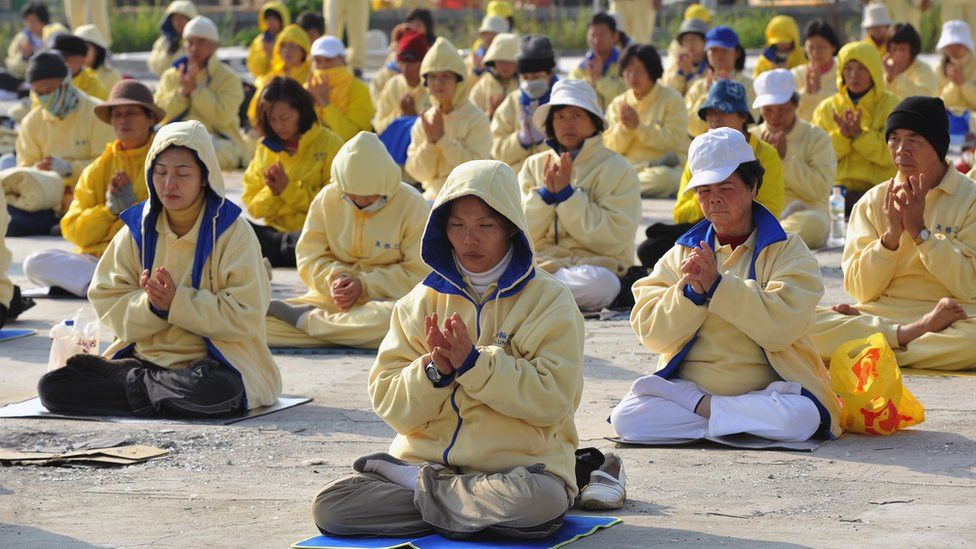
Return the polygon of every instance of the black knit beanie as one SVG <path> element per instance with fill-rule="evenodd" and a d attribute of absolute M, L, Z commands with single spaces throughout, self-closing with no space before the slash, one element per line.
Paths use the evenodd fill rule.
<path fill-rule="evenodd" d="M 949 142 L 949 125 L 945 105 L 939 97 L 917 96 L 911 96 L 900 102 L 888 116 L 885 129 L 885 139 L 887 140 L 892 132 L 898 129 L 905 129 L 910 130 L 922 136 L 933 147 L 940 158 L 944 158 L 948 152 Z"/>
<path fill-rule="evenodd" d="M 551 43 L 547 37 L 540 35 L 526 35 L 521 39 L 519 50 L 517 57 L 517 69 L 520 74 L 553 70 L 556 67 L 554 51 Z"/>
<path fill-rule="evenodd" d="M 55 54 L 47 52 L 42 52 L 31 57 L 29 61 L 26 73 L 26 80 L 30 83 L 41 80 L 54 78 L 63 79 L 68 75 L 68 69 L 62 58 Z"/>

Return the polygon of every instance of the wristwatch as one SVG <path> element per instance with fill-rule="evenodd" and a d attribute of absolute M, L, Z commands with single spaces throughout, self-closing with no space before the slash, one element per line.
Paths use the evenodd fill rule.
<path fill-rule="evenodd" d="M 435 384 L 441 382 L 445 377 L 436 367 L 432 361 L 427 364 L 425 368 L 425 372 L 427 377 L 431 382 Z"/>
<path fill-rule="evenodd" d="M 931 235 L 930 231 L 925 227 L 923 226 L 919 232 L 917 236 L 913 237 L 913 242 L 914 240 L 915 245 L 921 245 L 929 239 Z"/>

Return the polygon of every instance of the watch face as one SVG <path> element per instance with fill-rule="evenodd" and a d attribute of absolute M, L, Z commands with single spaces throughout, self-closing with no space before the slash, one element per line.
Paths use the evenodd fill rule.
<path fill-rule="evenodd" d="M 442 376 L 435 366 L 432 364 L 430 364 L 425 367 L 426 374 L 429 380 L 433 382 L 436 382 L 440 380 Z"/>

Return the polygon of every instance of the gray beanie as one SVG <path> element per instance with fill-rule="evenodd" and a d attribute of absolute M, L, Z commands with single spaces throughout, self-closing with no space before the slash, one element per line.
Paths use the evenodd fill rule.
<path fill-rule="evenodd" d="M 517 69 L 520 74 L 544 71 L 550 71 L 556 67 L 554 50 L 550 41 L 547 37 L 540 35 L 525 35 L 521 41 L 517 58 Z"/>
<path fill-rule="evenodd" d="M 68 69 L 65 63 L 61 57 L 55 54 L 47 52 L 43 52 L 37 54 L 30 58 L 26 73 L 28 83 L 32 83 L 36 81 L 55 78 L 64 79 L 68 74 Z"/>

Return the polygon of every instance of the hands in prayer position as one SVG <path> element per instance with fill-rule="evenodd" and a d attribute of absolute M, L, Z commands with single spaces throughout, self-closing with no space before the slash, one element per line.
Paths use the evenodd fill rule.
<path fill-rule="evenodd" d="M 176 289 L 176 285 L 167 269 L 160 267 L 155 270 L 155 278 L 152 277 L 149 269 L 144 270 L 141 275 L 139 285 L 146 291 L 151 305 L 160 311 L 168 312 L 175 297 Z"/>
<path fill-rule="evenodd" d="M 636 129 L 639 124 L 639 118 L 636 110 L 630 105 L 624 102 L 620 106 L 619 112 L 621 120 L 625 127 L 632 129 Z"/>
<path fill-rule="evenodd" d="M 762 140 L 771 145 L 777 152 L 781 160 L 786 158 L 787 151 L 787 141 L 785 132 L 781 131 L 773 131 L 765 130 L 762 135 Z"/>
<path fill-rule="evenodd" d="M 308 77 L 306 86 L 313 98 L 316 106 L 324 107 L 330 104 L 330 100 L 331 86 L 326 75 L 318 75 L 312 72 Z"/>
<path fill-rule="evenodd" d="M 463 321 L 458 313 L 454 313 L 445 320 L 443 330 L 438 327 L 438 315 L 434 313 L 425 317 L 425 334 L 431 360 L 442 375 L 448 375 L 462 366 L 473 348 L 473 344 Z"/>
<path fill-rule="evenodd" d="M 343 311 L 348 310 L 357 302 L 362 293 L 363 288 L 361 280 L 357 277 L 341 274 L 332 282 L 330 290 L 332 298 L 338 308 Z"/>
<path fill-rule="evenodd" d="M 402 116 L 417 116 L 418 112 L 417 111 L 415 99 L 411 94 L 407 93 L 402 96 L 399 102 L 400 111 Z"/>
<path fill-rule="evenodd" d="M 683 288 L 685 284 L 689 284 L 696 293 L 703 294 L 707 293 L 718 278 L 718 272 L 715 254 L 705 241 L 701 241 L 700 246 L 693 249 L 690 256 L 683 261 L 681 268 L 683 275 L 678 285 Z"/>
<path fill-rule="evenodd" d="M 548 191 L 555 194 L 561 191 L 565 188 L 570 185 L 572 173 L 572 158 L 568 152 L 564 152 L 559 157 L 558 161 L 552 162 L 551 157 L 547 157 L 544 169 L 545 186 Z"/>
<path fill-rule="evenodd" d="M 180 94 L 187 97 L 193 93 L 197 86 L 196 77 L 200 69 L 195 63 L 184 64 L 179 65 L 180 83 Z"/>
<path fill-rule="evenodd" d="M 279 196 L 285 189 L 289 183 L 289 179 L 281 162 L 276 162 L 269 167 L 264 173 L 265 182 L 274 196 Z"/>
<path fill-rule="evenodd" d="M 433 144 L 440 140 L 445 135 L 444 120 L 444 116 L 440 109 L 435 109 L 432 115 L 428 117 L 426 114 L 419 116 L 429 143 Z"/>
<path fill-rule="evenodd" d="M 914 238 L 918 236 L 924 226 L 925 197 L 928 190 L 924 174 L 916 176 L 909 176 L 908 181 L 899 183 L 892 180 L 885 194 L 884 211 L 888 225 L 887 230 L 882 234 L 881 242 L 884 247 L 890 250 L 897 250 L 902 232 L 907 232 Z"/>
<path fill-rule="evenodd" d="M 834 120 L 837 124 L 842 135 L 852 140 L 857 138 L 863 131 L 860 124 L 862 116 L 860 109 L 852 110 L 848 109 L 841 116 L 834 112 L 833 116 Z"/>

